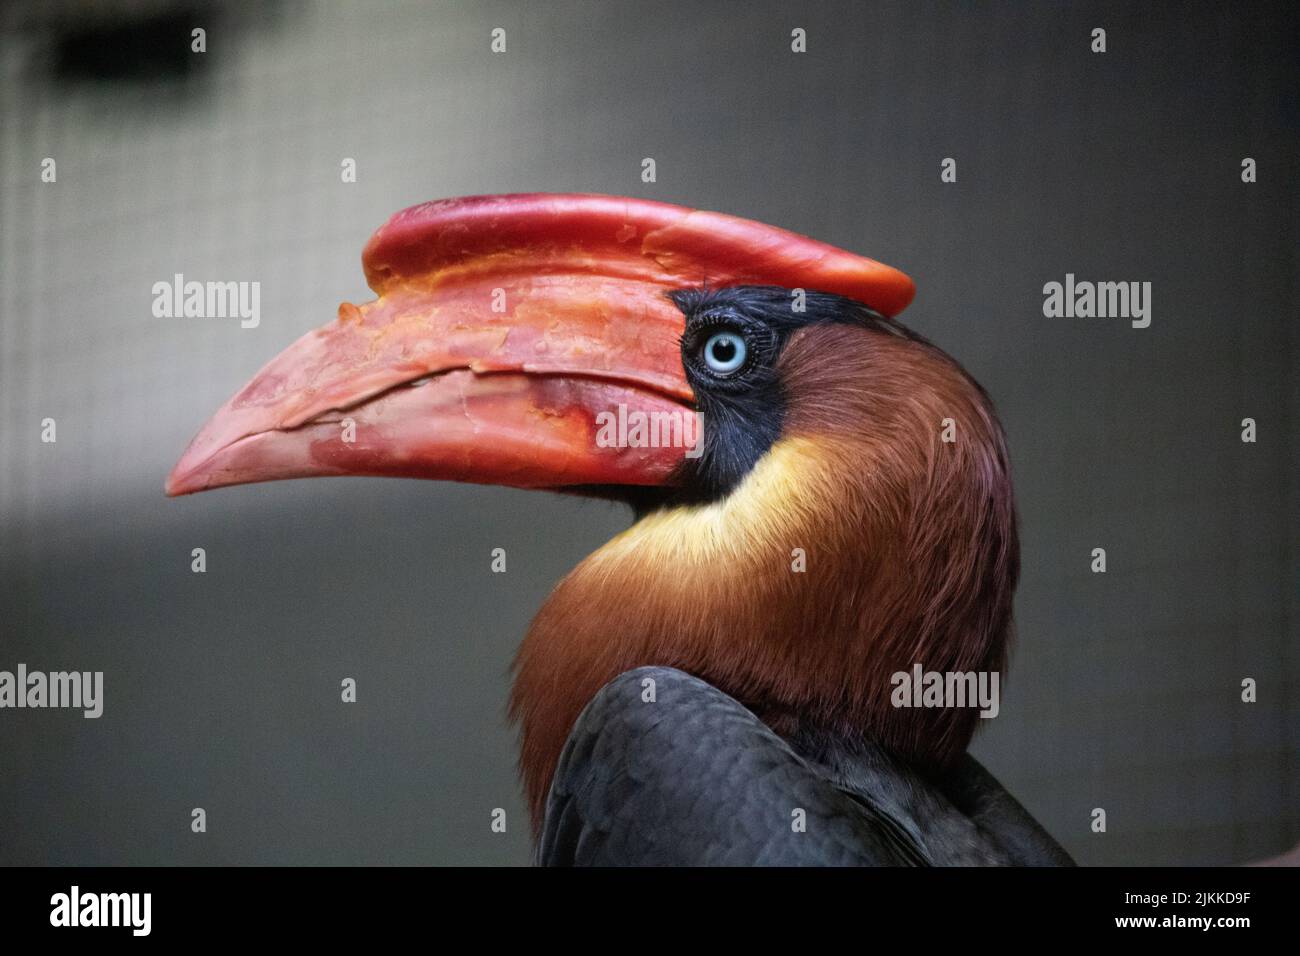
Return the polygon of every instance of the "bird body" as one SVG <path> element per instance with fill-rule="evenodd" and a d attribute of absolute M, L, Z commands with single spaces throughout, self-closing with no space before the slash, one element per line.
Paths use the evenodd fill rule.
<path fill-rule="evenodd" d="M 170 495 L 259 480 L 333 474 L 363 474 L 475 481 L 611 498 L 631 504 L 638 520 L 561 580 L 535 618 L 516 657 L 509 713 L 521 730 L 520 772 L 544 862 L 860 862 L 864 863 L 1061 862 L 1063 853 L 965 752 L 979 719 L 975 706 L 906 709 L 891 704 L 891 675 L 912 670 L 995 673 L 1005 668 L 1018 563 L 1016 523 L 1004 435 L 985 391 L 948 355 L 892 318 L 912 299 L 912 281 L 888 266 L 785 231 L 729 216 L 616 197 L 527 195 L 434 202 L 400 213 L 374 235 L 362 258 L 376 301 L 340 307 L 338 320 L 287 348 L 206 424 L 167 480 Z M 598 423 L 625 406 L 652 415 L 696 414 L 703 423 L 699 448 L 598 441 Z M 638 678 L 664 685 L 650 708 L 637 711 L 627 691 Z M 653 795 L 663 819 L 649 830 L 639 806 Z M 789 829 L 795 810 L 804 811 L 805 831 Z M 353 442 L 338 439 L 345 419 L 355 427 Z"/>
<path fill-rule="evenodd" d="M 961 754 L 973 732 L 976 710 L 904 711 L 891 704 L 891 676 L 917 663 L 936 671 L 1000 671 L 1004 665 L 1017 558 L 1009 482 L 1001 434 L 978 387 L 938 350 L 882 317 L 861 316 L 848 301 L 827 297 L 816 302 L 779 354 L 783 411 L 779 435 L 726 494 L 700 502 L 690 498 L 657 508 L 579 565 L 555 590 L 534 621 L 517 658 L 512 712 L 523 728 L 522 768 L 530 803 L 539 814 L 555 761 L 578 712 L 603 684 L 632 667 L 651 663 L 677 667 L 725 689 L 783 734 L 816 729 L 846 736 L 870 732 L 878 741 L 923 766 L 941 768 Z M 692 303 L 692 316 L 721 307 L 755 314 L 754 297 L 776 309 L 785 292 L 720 291 Z M 940 422 L 955 418 L 966 438 L 951 447 L 940 442 Z M 761 411 L 736 414 L 747 434 Z M 805 571 L 791 569 L 796 549 L 808 559 Z M 704 431 L 725 444 L 726 424 Z M 705 422 L 726 418 L 705 404 Z M 729 455 L 706 447 L 704 462 Z"/>
<path fill-rule="evenodd" d="M 839 737 L 785 740 L 731 697 L 703 681 L 672 668 L 644 667 L 625 673 L 604 687 L 586 707 L 567 740 L 550 793 L 536 856 L 544 865 L 886 865 L 909 866 L 990 865 L 1071 865 L 1068 855 L 975 759 L 966 755 L 939 780 L 927 780 L 876 743 Z"/>

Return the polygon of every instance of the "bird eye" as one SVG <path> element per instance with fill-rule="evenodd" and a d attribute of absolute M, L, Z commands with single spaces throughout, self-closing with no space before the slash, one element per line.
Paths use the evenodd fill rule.
<path fill-rule="evenodd" d="M 704 362 L 710 371 L 720 375 L 727 375 L 736 371 L 744 365 L 747 355 L 747 344 L 742 336 L 732 331 L 719 331 L 710 336 L 704 344 L 703 353 Z"/>

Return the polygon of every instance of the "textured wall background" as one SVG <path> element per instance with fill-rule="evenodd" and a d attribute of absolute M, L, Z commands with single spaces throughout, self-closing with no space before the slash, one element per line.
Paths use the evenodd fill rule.
<path fill-rule="evenodd" d="M 169 29 L 111 37 L 81 3 L 10 6 L 4 14 L 0 147 L 0 666 L 105 671 L 105 715 L 95 722 L 64 711 L 0 711 L 0 863 L 523 863 L 529 848 L 504 709 L 509 658 L 533 611 L 564 572 L 628 521 L 617 507 L 491 488 L 355 479 L 267 484 L 168 502 L 161 480 L 202 420 L 285 344 L 367 295 L 358 261 L 364 239 L 393 211 L 428 198 L 505 191 L 597 191 L 650 197 L 762 219 L 879 258 L 912 274 L 920 293 L 903 318 L 963 361 L 999 403 L 1017 475 L 1025 567 L 1018 603 L 1019 645 L 999 716 L 975 750 L 1082 863 L 1218 864 L 1276 853 L 1300 838 L 1297 283 L 1297 19 L 1292 5 L 704 4 L 408 2 L 183 8 Z M 262 322 L 153 318 L 151 285 L 179 271 L 189 278 L 262 282 Z M 1070 272 L 1082 279 L 1153 282 L 1153 322 L 1043 318 L 1042 286 Z M 187 53 L 191 25 L 208 28 L 206 60 Z M 509 573 L 488 574 L 490 548 L 508 549 Z M 107 3 L 108 12 L 177 9 L 161 3 Z M 509 833 L 489 833 L 491 808 L 508 809 Z M 338 702 L 343 676 L 358 679 L 358 704 Z M 1109 573 L 1089 573 L 1091 548 L 1107 548 Z M 190 573 L 190 548 L 207 548 L 208 573 Z M 1089 833 L 1089 811 L 1107 808 L 1108 833 Z M 507 28 L 508 53 L 489 52 L 489 30 Z M 1259 680 L 1259 703 L 1239 702 L 1244 676 Z M 208 810 L 208 833 L 189 832 L 193 806 Z M 958 183 L 940 183 L 941 158 L 958 160 Z M 808 30 L 808 53 L 789 52 L 794 26 Z M 57 444 L 38 440 L 43 417 L 58 420 Z M 340 183 L 341 158 L 357 159 L 358 182 Z M 1108 30 L 1108 53 L 1089 52 L 1095 26 Z M 1258 183 L 1240 182 L 1244 156 L 1258 160 Z M 1259 442 L 1239 441 L 1245 416 L 1258 420 Z M 40 183 L 45 156 L 57 158 L 58 183 Z M 644 156 L 657 159 L 658 183 L 640 182 Z"/>

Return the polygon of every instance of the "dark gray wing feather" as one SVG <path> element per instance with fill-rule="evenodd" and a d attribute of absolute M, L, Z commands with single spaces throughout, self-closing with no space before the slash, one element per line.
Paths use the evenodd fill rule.
<path fill-rule="evenodd" d="M 942 782 L 943 791 L 958 811 L 969 818 L 981 834 L 1000 848 L 1012 864 L 1034 866 L 1074 866 L 1074 861 L 1068 854 L 1009 792 L 973 757 L 968 754 Z"/>
<path fill-rule="evenodd" d="M 977 760 L 965 753 L 953 768 L 937 780 L 924 777 L 884 749 L 867 742 L 812 735 L 796 738 L 793 746 L 814 765 L 822 767 L 835 785 L 860 797 L 906 830 L 935 866 L 970 865 L 1074 865 L 1070 857 Z"/>
<path fill-rule="evenodd" d="M 944 780 L 928 781 L 875 745 L 813 735 L 787 743 L 740 703 L 702 680 L 668 667 L 643 667 L 626 673 L 607 684 L 582 712 L 561 755 L 550 792 L 536 860 L 543 865 L 1069 865 L 1069 857 L 983 767 L 968 755 Z"/>
<path fill-rule="evenodd" d="M 551 787 L 537 861 L 546 865 L 919 865 L 927 861 L 905 832 L 873 806 L 838 788 L 737 701 L 701 680 L 671 668 L 647 667 L 627 672 L 605 686 L 581 713 L 563 752 Z M 645 700 L 646 681 L 653 681 L 654 701 Z"/>

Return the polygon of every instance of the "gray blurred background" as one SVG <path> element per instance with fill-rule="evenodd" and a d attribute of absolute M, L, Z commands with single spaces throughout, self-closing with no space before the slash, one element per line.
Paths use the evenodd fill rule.
<path fill-rule="evenodd" d="M 1276 853 L 1300 840 L 1297 283 L 1297 22 L 1294 5 L 506 3 L 10 3 L 0 46 L 0 668 L 104 670 L 107 703 L 99 721 L 65 711 L 0 711 L 0 863 L 526 863 L 530 845 L 504 710 L 510 657 L 532 614 L 561 575 L 629 521 L 619 507 L 501 489 L 402 481 L 338 479 L 267 484 L 166 501 L 162 479 L 200 424 L 274 353 L 366 293 L 358 258 L 364 241 L 393 211 L 430 198 L 505 191 L 595 191 L 653 198 L 756 217 L 883 260 L 912 274 L 920 292 L 904 319 L 956 355 L 993 394 L 1010 437 L 1022 523 L 1024 572 L 1017 603 L 1019 638 L 1000 717 L 976 741 L 975 752 L 1083 864 L 1229 864 Z M 262 325 L 245 330 L 236 319 L 154 319 L 151 286 L 180 272 L 188 279 L 262 282 Z M 1082 279 L 1153 282 L 1153 322 L 1043 318 L 1042 285 L 1070 272 Z M 508 549 L 508 574 L 488 573 L 493 547 Z M 207 54 L 189 53 L 191 27 L 207 29 Z M 1089 52 L 1091 28 L 1107 29 L 1108 53 Z M 1089 572 L 1092 548 L 1107 548 L 1108 573 Z M 358 680 L 358 703 L 339 702 L 342 678 Z M 208 811 L 208 833 L 190 832 L 191 807 Z M 808 53 L 790 53 L 792 28 L 807 29 Z M 942 158 L 957 159 L 958 183 L 940 183 Z M 1240 702 L 1242 678 L 1258 680 L 1258 703 Z M 656 158 L 658 183 L 641 183 L 641 158 Z M 193 547 L 207 549 L 207 574 L 190 573 Z M 1107 833 L 1089 832 L 1092 808 L 1107 809 Z M 492 28 L 507 30 L 507 53 L 489 52 Z M 1258 443 L 1241 443 L 1242 418 L 1258 421 Z M 56 158 L 58 183 L 41 183 L 42 158 Z M 39 441 L 44 417 L 57 419 L 57 444 Z M 1242 184 L 1240 162 L 1257 159 L 1258 183 Z M 358 182 L 341 183 L 342 158 L 356 158 Z M 506 834 L 488 828 L 495 807 L 507 809 Z"/>

